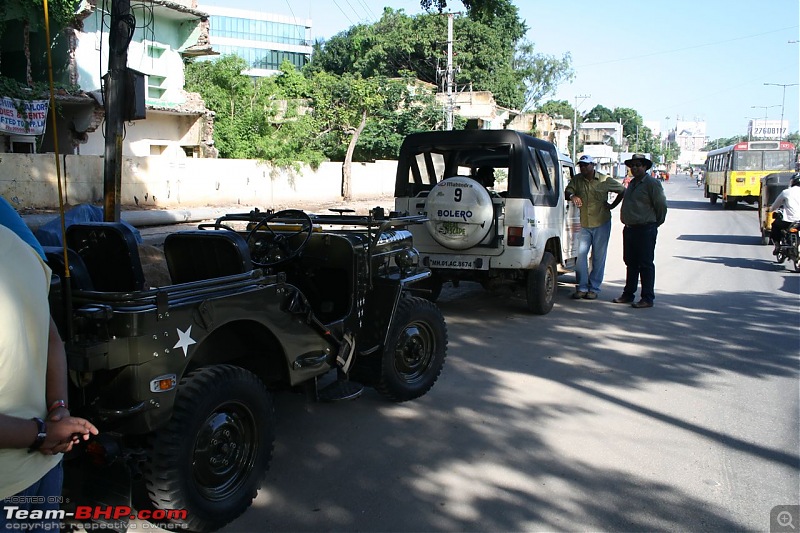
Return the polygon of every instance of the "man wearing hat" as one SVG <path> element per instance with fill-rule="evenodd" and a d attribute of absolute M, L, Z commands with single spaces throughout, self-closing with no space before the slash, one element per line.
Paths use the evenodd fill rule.
<path fill-rule="evenodd" d="M 654 256 L 658 227 L 665 222 L 667 210 L 666 198 L 661 184 L 647 172 L 652 166 L 652 162 L 644 154 L 634 154 L 624 163 L 630 170 L 633 177 L 623 195 L 621 211 L 621 220 L 625 225 L 623 232 L 623 258 L 627 268 L 626 283 L 621 296 L 613 300 L 614 303 L 630 303 L 635 308 L 648 308 L 653 306 L 655 297 L 654 292 L 655 271 Z M 641 278 L 640 300 L 636 303 L 634 297 Z"/>
<path fill-rule="evenodd" d="M 576 290 L 572 297 L 576 299 L 596 299 L 602 283 L 611 228 L 611 209 L 619 203 L 624 187 L 620 182 L 595 170 L 595 162 L 591 155 L 581 155 L 578 163 L 580 172 L 571 179 L 565 190 L 566 196 L 576 207 L 580 208 L 580 217 L 581 229 L 578 235 L 578 254 L 576 268 Z M 617 193 L 617 197 L 612 205 L 607 202 L 609 192 Z M 588 259 L 590 248 L 592 256 L 591 273 L 589 270 Z"/>

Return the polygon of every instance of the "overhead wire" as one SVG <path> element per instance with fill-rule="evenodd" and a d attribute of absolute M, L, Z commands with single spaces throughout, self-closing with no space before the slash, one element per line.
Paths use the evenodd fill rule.
<path fill-rule="evenodd" d="M 679 48 L 654 52 L 621 58 L 614 59 L 576 66 L 576 67 L 585 67 L 601 65 L 638 59 L 671 53 L 697 49 L 720 44 L 724 44 L 749 39 L 792 29 L 796 29 L 799 26 L 792 26 L 790 27 L 782 28 L 765 32 L 718 41 Z"/>
<path fill-rule="evenodd" d="M 345 17 L 350 22 L 351 26 L 355 24 L 345 12 L 338 3 L 337 0 L 332 0 L 334 4 Z"/>

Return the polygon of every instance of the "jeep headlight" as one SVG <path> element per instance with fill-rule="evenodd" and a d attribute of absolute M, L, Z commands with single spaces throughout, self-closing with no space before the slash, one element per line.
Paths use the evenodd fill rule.
<path fill-rule="evenodd" d="M 406 248 L 397 253 L 395 257 L 395 261 L 398 266 L 402 269 L 418 266 L 419 262 L 419 253 L 413 248 Z"/>

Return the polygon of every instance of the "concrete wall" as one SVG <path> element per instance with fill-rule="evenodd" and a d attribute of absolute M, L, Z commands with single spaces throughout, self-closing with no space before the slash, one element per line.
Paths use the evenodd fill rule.
<path fill-rule="evenodd" d="M 335 201 L 341 198 L 341 163 L 323 163 L 316 172 L 305 166 L 300 173 L 279 169 L 255 160 L 172 158 L 157 156 L 123 157 L 122 205 L 134 207 L 137 199 L 139 207 L 170 208 L 234 205 L 268 208 L 300 199 L 311 202 Z M 58 184 L 54 154 L 1 154 L 0 159 L 0 195 L 7 199 L 17 208 L 56 208 L 58 204 Z M 59 159 L 66 204 L 73 205 L 84 203 L 103 203 L 103 158 L 98 156 L 65 155 Z M 352 190 L 354 199 L 369 199 L 393 194 L 397 161 L 378 161 L 373 163 L 354 163 L 352 167 Z"/>

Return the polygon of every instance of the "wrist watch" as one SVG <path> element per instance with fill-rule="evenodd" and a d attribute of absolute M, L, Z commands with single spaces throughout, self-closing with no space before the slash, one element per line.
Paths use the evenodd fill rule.
<path fill-rule="evenodd" d="M 46 432 L 46 426 L 44 420 L 37 417 L 32 418 L 37 424 L 38 431 L 36 437 L 34 441 L 28 449 L 28 454 L 38 450 L 42 445 L 47 435 Z"/>

